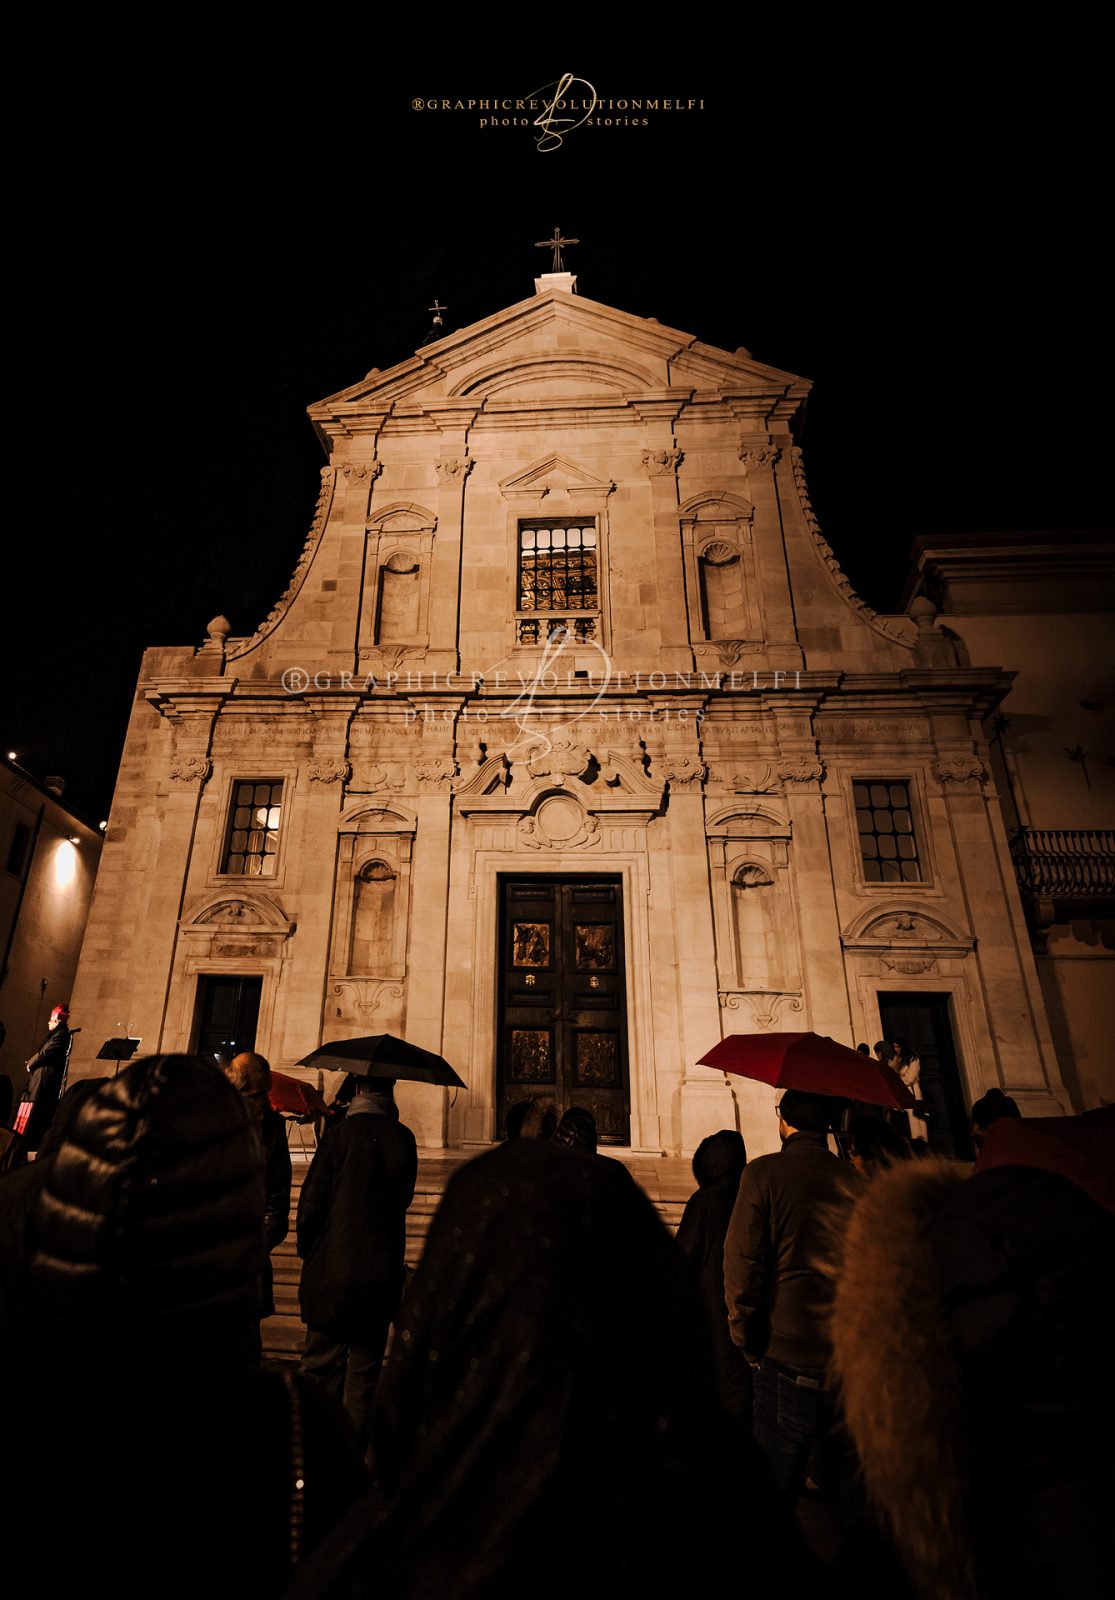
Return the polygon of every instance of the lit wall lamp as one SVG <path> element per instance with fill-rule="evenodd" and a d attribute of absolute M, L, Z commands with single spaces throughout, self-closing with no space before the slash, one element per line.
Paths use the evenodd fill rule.
<path fill-rule="evenodd" d="M 65 889 L 71 885 L 76 875 L 77 852 L 71 839 L 66 839 L 59 842 L 54 859 L 54 875 L 56 888 Z"/>

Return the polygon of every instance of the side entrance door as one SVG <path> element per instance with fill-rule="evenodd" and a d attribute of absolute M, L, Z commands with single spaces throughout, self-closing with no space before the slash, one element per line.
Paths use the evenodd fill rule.
<path fill-rule="evenodd" d="M 199 976 L 195 1025 L 197 1040 L 195 1054 L 221 1064 L 240 1052 L 254 1050 L 263 979 L 257 976 L 210 975 Z"/>
<path fill-rule="evenodd" d="M 532 1098 L 559 1117 L 571 1105 L 583 1106 L 595 1116 L 600 1145 L 623 1145 L 629 1143 L 629 1088 L 625 1004 L 625 978 L 621 880 L 604 877 L 578 879 L 537 875 L 501 879 L 499 1039 L 497 1098 L 498 1131 L 502 1133 L 508 1107 Z"/>
<path fill-rule="evenodd" d="M 883 1038 L 889 1042 L 902 1038 L 920 1061 L 919 1085 L 925 1104 L 929 1144 L 934 1153 L 971 1160 L 972 1152 L 968 1131 L 968 1115 L 964 1102 L 949 1016 L 949 996 L 937 993 L 879 992 L 878 997 Z"/>

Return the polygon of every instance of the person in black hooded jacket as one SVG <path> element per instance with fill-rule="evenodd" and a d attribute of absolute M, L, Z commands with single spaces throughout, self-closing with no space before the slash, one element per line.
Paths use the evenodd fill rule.
<path fill-rule="evenodd" d="M 694 1267 L 708 1314 L 721 1401 L 728 1415 L 749 1435 L 752 1411 L 752 1379 L 750 1365 L 730 1336 L 724 1292 L 724 1241 L 747 1159 L 744 1141 L 739 1131 L 724 1129 L 703 1139 L 694 1155 L 691 1167 L 699 1187 L 687 1202 L 677 1232 L 677 1242 Z"/>
<path fill-rule="evenodd" d="M 192 1600 L 205 1591 L 275 1596 L 298 1561 L 365 1486 L 362 1462 L 343 1416 L 311 1387 L 260 1368 L 255 1353 L 264 1194 L 258 1139 L 244 1100 L 215 1066 L 190 1056 L 140 1058 L 84 1099 L 41 1175 L 31 1205 L 10 1333 L 19 1353 L 18 1381 L 6 1388 L 5 1437 L 20 1444 L 4 1452 L 4 1503 L 18 1512 L 19 1546 L 39 1584 L 55 1593 L 88 1588 L 122 1597 L 157 1595 Z"/>

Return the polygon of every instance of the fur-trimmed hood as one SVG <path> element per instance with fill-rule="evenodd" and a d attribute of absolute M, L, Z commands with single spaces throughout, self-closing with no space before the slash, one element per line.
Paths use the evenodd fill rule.
<path fill-rule="evenodd" d="M 936 1219 L 964 1179 L 967 1169 L 955 1163 L 930 1159 L 888 1167 L 864 1183 L 836 1239 L 831 1267 L 835 1280 L 831 1317 L 834 1373 L 846 1424 L 856 1447 L 868 1495 L 885 1516 L 902 1559 L 918 1577 L 926 1594 L 942 1600 L 966 1600 L 977 1595 L 966 1528 L 965 1489 L 968 1477 L 959 1368 L 941 1303 L 941 1287 L 928 1237 Z"/>
<path fill-rule="evenodd" d="M 930 1600 L 986 1600 L 987 1596 L 1103 1593 L 1112 1476 L 1109 1443 L 1115 1380 L 1110 1376 L 1115 1327 L 1115 1219 L 1063 1177 L 1028 1167 L 1004 1168 L 970 1177 L 970 1168 L 937 1157 L 890 1166 L 863 1183 L 849 1211 L 833 1222 L 832 1367 L 846 1426 L 858 1454 L 867 1493 L 881 1514 L 915 1587 Z"/>

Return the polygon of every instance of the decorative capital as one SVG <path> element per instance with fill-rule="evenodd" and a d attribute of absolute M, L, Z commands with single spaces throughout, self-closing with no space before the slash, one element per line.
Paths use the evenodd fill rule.
<path fill-rule="evenodd" d="M 673 786 L 679 785 L 683 786 L 702 783 L 707 776 L 707 766 L 700 758 L 689 756 L 679 757 L 675 756 L 667 758 L 664 764 L 664 778 Z"/>
<path fill-rule="evenodd" d="M 785 782 L 805 783 L 810 782 L 819 782 L 824 778 L 825 768 L 821 760 L 800 757 L 780 762 L 777 767 L 777 776 Z"/>
<path fill-rule="evenodd" d="M 650 476 L 666 476 L 675 474 L 684 457 L 684 452 L 678 448 L 651 450 L 642 450 L 642 464 Z"/>
<path fill-rule="evenodd" d="M 963 785 L 973 782 L 981 782 L 987 775 L 986 770 L 980 760 L 973 756 L 955 756 L 942 758 L 934 762 L 932 772 L 939 782 Z"/>
<path fill-rule="evenodd" d="M 314 758 L 309 761 L 307 769 L 310 782 L 322 783 L 347 782 L 351 775 L 351 767 L 348 761 L 342 757 L 331 756 Z"/>
<path fill-rule="evenodd" d="M 171 780 L 186 783 L 196 782 L 204 784 L 212 770 L 212 765 L 208 757 L 199 755 L 176 757 L 172 762 L 169 775 Z"/>
<path fill-rule="evenodd" d="M 473 458 L 464 455 L 463 457 L 447 458 L 439 461 L 434 464 L 441 486 L 446 487 L 455 484 L 462 484 L 475 463 Z"/>
<path fill-rule="evenodd" d="M 416 776 L 419 783 L 425 787 L 442 790 L 448 789 L 459 770 L 456 761 L 450 758 L 433 758 L 420 763 L 416 768 Z"/>
<path fill-rule="evenodd" d="M 748 469 L 773 467 L 781 457 L 781 447 L 771 443 L 758 444 L 744 443 L 739 447 L 739 458 Z"/>
<path fill-rule="evenodd" d="M 383 470 L 383 463 L 376 458 L 366 463 L 347 463 L 342 466 L 342 472 L 345 478 L 359 482 L 368 479 L 375 480 Z"/>

